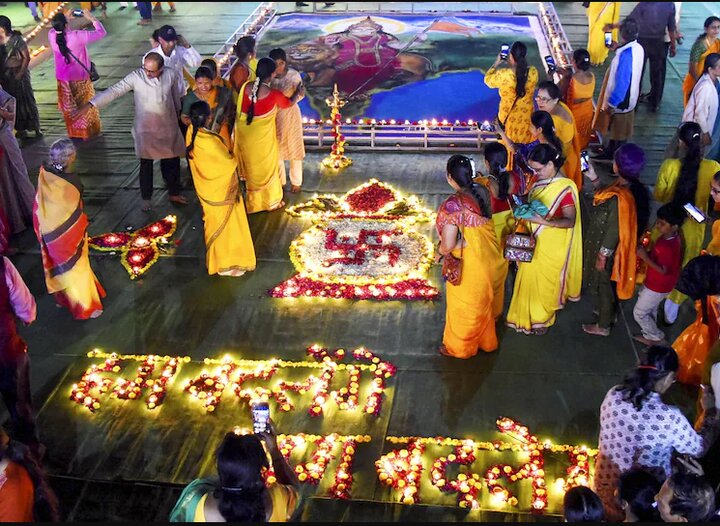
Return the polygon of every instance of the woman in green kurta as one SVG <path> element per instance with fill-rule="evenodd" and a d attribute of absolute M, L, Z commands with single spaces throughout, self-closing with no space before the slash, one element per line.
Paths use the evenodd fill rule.
<path fill-rule="evenodd" d="M 637 240 L 645 229 L 649 218 L 649 192 L 638 178 L 646 162 L 645 152 L 638 146 L 627 142 L 615 152 L 613 170 L 619 176 L 609 185 L 599 189 L 599 180 L 591 164 L 587 174 L 595 186 L 594 199 L 588 230 L 585 234 L 584 275 L 588 290 L 595 298 L 598 321 L 593 324 L 583 324 L 583 330 L 588 334 L 608 336 L 617 314 L 616 298 L 622 300 L 630 299 L 634 295 L 636 262 L 635 256 Z"/>
<path fill-rule="evenodd" d="M 660 167 L 653 197 L 661 203 L 676 202 L 680 207 L 690 202 L 707 215 L 711 184 L 714 174 L 720 171 L 720 163 L 704 158 L 701 144 L 702 130 L 696 122 L 684 122 L 678 131 L 680 152 L 685 152 L 682 159 L 666 159 Z M 683 242 L 683 267 L 700 253 L 705 236 L 707 221 L 700 223 L 689 217 L 684 222 L 681 229 Z M 671 324 L 676 320 L 680 306 L 688 297 L 674 289 L 665 301 L 664 312 L 666 321 Z"/>

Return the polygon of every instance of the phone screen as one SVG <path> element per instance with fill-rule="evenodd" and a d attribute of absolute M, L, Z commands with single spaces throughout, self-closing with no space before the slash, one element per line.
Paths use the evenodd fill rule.
<path fill-rule="evenodd" d="M 503 60 L 506 59 L 509 53 L 510 46 L 507 44 L 503 44 L 501 47 L 501 51 L 500 53 L 501 57 Z"/>
<path fill-rule="evenodd" d="M 699 223 L 703 223 L 706 219 L 704 213 L 696 207 L 691 203 L 687 203 L 683 206 L 689 216 Z"/>
<path fill-rule="evenodd" d="M 611 46 L 613 41 L 612 32 L 605 32 L 605 43 L 606 47 L 610 47 Z"/>
<path fill-rule="evenodd" d="M 544 57 L 544 59 L 548 67 L 549 72 L 550 71 L 555 71 L 556 69 L 556 64 L 552 56 L 548 55 Z"/>
<path fill-rule="evenodd" d="M 81 17 L 85 15 L 81 9 L 74 9 L 72 13 L 74 17 Z"/>
<path fill-rule="evenodd" d="M 252 410 L 253 428 L 254 433 L 259 433 L 264 432 L 268 430 L 268 423 L 270 415 L 269 407 L 267 403 L 257 403 L 252 406 Z"/>
<path fill-rule="evenodd" d="M 588 170 L 589 168 L 589 159 L 588 152 L 586 151 L 582 151 L 581 154 L 580 158 L 581 162 L 581 171 L 584 172 Z"/>

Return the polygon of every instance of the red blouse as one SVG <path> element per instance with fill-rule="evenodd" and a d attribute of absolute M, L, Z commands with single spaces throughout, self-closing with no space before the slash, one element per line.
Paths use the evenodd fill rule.
<path fill-rule="evenodd" d="M 263 98 L 258 98 L 254 108 L 254 116 L 257 117 L 264 115 L 272 111 L 276 106 L 282 108 L 289 108 L 294 103 L 279 90 L 271 89 L 269 94 Z M 247 113 L 251 103 L 250 94 L 252 89 L 252 85 L 247 85 L 243 93 L 243 96 L 241 109 L 243 113 Z"/>
<path fill-rule="evenodd" d="M 563 214 L 562 209 L 568 206 L 575 206 L 575 200 L 572 193 L 568 191 L 562 198 L 556 210 L 551 219 L 555 219 L 562 218 Z"/>

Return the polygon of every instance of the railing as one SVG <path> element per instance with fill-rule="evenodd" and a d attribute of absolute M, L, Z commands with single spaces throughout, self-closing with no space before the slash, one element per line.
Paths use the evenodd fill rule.
<path fill-rule="evenodd" d="M 246 35 L 253 35 L 258 41 L 267 28 L 270 22 L 277 13 L 275 2 L 262 2 L 258 6 L 226 41 L 220 49 L 213 57 L 218 61 L 220 68 L 220 75 L 225 78 L 236 62 L 237 58 L 233 56 L 233 47 L 239 38 Z"/>
<path fill-rule="evenodd" d="M 551 52 L 558 66 L 561 67 L 572 63 L 572 59 L 573 49 L 566 35 L 554 6 L 552 2 L 539 3 L 539 11 L 538 16 L 542 30 Z"/>

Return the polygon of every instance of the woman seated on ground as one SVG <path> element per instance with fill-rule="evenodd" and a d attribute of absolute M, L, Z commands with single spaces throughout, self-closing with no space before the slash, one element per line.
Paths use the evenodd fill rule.
<path fill-rule="evenodd" d="M 694 87 L 703 72 L 706 57 L 712 53 L 720 53 L 720 19 L 716 16 L 709 16 L 704 23 L 704 32 L 699 35 L 691 48 L 688 68 L 688 72 L 685 77 L 682 87 L 684 99 L 684 106 L 687 104 Z"/>
<path fill-rule="evenodd" d="M 235 146 L 234 150 L 241 175 L 245 178 L 247 185 L 247 212 L 251 214 L 262 211 L 271 211 L 284 207 L 283 190 L 280 177 L 280 165 L 279 144 L 276 129 L 276 116 L 278 108 L 287 108 L 296 103 L 304 94 L 304 87 L 300 84 L 291 98 L 286 97 L 281 91 L 270 89 L 270 84 L 275 75 L 276 63 L 271 58 L 263 58 L 258 61 L 257 76 L 253 82 L 247 81 L 241 87 L 237 105 L 237 114 L 234 131 Z"/>
<path fill-rule="evenodd" d="M 211 118 L 209 129 L 222 137 L 228 150 L 232 150 L 232 145 L 230 135 L 232 125 L 235 119 L 235 109 L 231 90 L 214 84 L 214 74 L 208 67 L 200 66 L 195 73 L 195 84 L 193 90 L 184 97 L 181 115 L 181 120 L 186 126 L 190 126 L 190 109 L 193 104 L 199 101 L 207 102 L 211 110 Z"/>
<path fill-rule="evenodd" d="M 638 240 L 647 227 L 650 213 L 650 195 L 648 190 L 640 181 L 639 177 L 646 162 L 645 151 L 635 144 L 625 143 L 614 152 L 613 174 L 617 175 L 609 186 L 595 190 L 591 215 L 585 237 L 584 276 L 588 289 L 596 300 L 597 323 L 581 325 L 585 333 L 601 336 L 608 336 L 617 316 L 617 300 L 628 300 L 634 296 L 636 281 L 636 253 Z M 587 175 L 594 183 L 599 179 L 591 163 Z"/>
<path fill-rule="evenodd" d="M 75 319 L 97 318 L 104 310 L 100 299 L 105 296 L 105 291 L 97 279 L 90 265 L 87 230 L 89 221 L 83 210 L 82 192 L 83 186 L 79 176 L 71 171 L 77 156 L 76 148 L 70 139 L 64 138 L 56 141 L 50 146 L 49 159 L 40 169 L 34 209 L 34 227 L 40 246 L 48 293 L 53 294 L 58 305 L 68 308 Z"/>
<path fill-rule="evenodd" d="M 207 102 L 198 101 L 189 106 L 189 126 L 186 139 L 187 143 L 187 152 L 195 189 L 202 205 L 206 247 L 206 262 L 208 273 L 237 277 L 255 269 L 256 263 L 255 253 L 243 200 L 240 194 L 237 163 L 224 138 L 211 130 L 213 118 L 212 112 Z"/>
<path fill-rule="evenodd" d="M 565 100 L 574 117 L 578 134 L 580 151 L 587 149 L 593 132 L 592 125 L 594 114 L 593 96 L 596 82 L 594 74 L 590 69 L 590 55 L 586 49 L 576 49 L 573 54 L 573 67 L 564 70 L 560 85 L 561 92 L 565 94 Z"/>
<path fill-rule="evenodd" d="M 674 382 L 679 363 L 677 355 L 671 347 L 651 346 L 646 351 L 636 369 L 627 376 L 622 383 L 610 389 L 603 401 L 600 412 L 599 452 L 595 464 L 594 489 L 604 503 L 609 521 L 621 521 L 624 515 L 615 496 L 615 490 L 621 474 L 635 467 L 643 468 L 661 480 L 671 475 L 671 459 L 674 451 L 695 456 L 702 456 L 712 444 L 718 424 L 718 414 L 712 393 L 708 392 L 702 399 L 705 416 L 697 433 L 679 408 L 664 403 L 660 397 Z"/>
<path fill-rule="evenodd" d="M 506 60 L 503 60 L 499 53 L 494 64 L 485 74 L 485 84 L 491 88 L 498 88 L 501 100 L 498 115 L 498 120 L 510 140 L 519 143 L 531 142 L 528 133 L 528 116 L 532 109 L 532 98 L 538 79 L 538 70 L 532 66 L 528 66 L 526 58 L 527 48 L 525 44 L 519 41 L 513 43 L 510 49 Z"/>
<path fill-rule="evenodd" d="M 454 155 L 448 160 L 446 180 L 456 192 L 442 203 L 437 215 L 436 228 L 441 240 L 438 249 L 438 258 L 455 257 L 461 259 L 461 276 L 459 284 L 446 283 L 447 306 L 444 333 L 440 353 L 446 356 L 466 359 L 476 355 L 479 348 L 486 352 L 496 351 L 498 344 L 495 328 L 495 320 L 503 312 L 504 284 L 507 273 L 507 263 L 503 258 L 491 216 L 489 192 L 483 187 L 472 182 L 475 170 L 471 160 L 463 155 Z"/>
<path fill-rule="evenodd" d="M 566 104 L 560 101 L 561 92 L 558 86 L 550 81 L 539 82 L 535 99 L 538 109 L 547 112 L 551 115 L 555 125 L 556 134 L 563 145 L 562 154 L 566 160 L 562 168 L 565 175 L 574 182 L 580 191 L 583 183 L 580 162 L 580 140 L 573 114 Z"/>
<path fill-rule="evenodd" d="M 0 522 L 59 522 L 58 502 L 57 498 L 47 481 L 47 477 L 26 445 L 10 439 L 4 430 L 0 427 Z"/>
<path fill-rule="evenodd" d="M 702 130 L 696 122 L 685 122 L 680 127 L 678 132 L 680 149 L 684 154 L 683 158 L 666 159 L 660 167 L 653 196 L 662 204 L 673 202 L 681 207 L 688 203 L 692 203 L 706 215 L 710 198 L 711 182 L 715 173 L 720 172 L 720 164 L 715 161 L 703 158 L 702 141 Z M 687 216 L 682 226 L 683 250 L 683 266 L 699 254 L 705 237 L 707 221 L 699 222 Z M 680 306 L 688 297 L 674 290 L 668 297 L 664 305 L 665 318 L 668 323 L 672 323 L 676 320 Z"/>
<path fill-rule="evenodd" d="M 506 324 L 517 331 L 527 334 L 544 334 L 555 322 L 557 311 L 563 308 L 567 300 L 578 301 L 580 297 L 582 276 L 582 235 L 578 191 L 573 181 L 564 176 L 560 169 L 563 164 L 562 154 L 550 145 L 540 143 L 531 151 L 527 164 L 537 177 L 528 194 L 529 201 L 539 201 L 548 211 L 544 218 L 537 214 L 522 220 L 536 240 L 533 258 L 531 262 L 519 262 L 513 295 L 508 312 Z"/>
<path fill-rule="evenodd" d="M 503 247 L 506 236 L 512 231 L 514 225 L 511 202 L 512 196 L 524 195 L 527 191 L 525 177 L 517 169 L 510 172 L 506 169 L 508 162 L 508 151 L 501 142 L 487 143 L 483 151 L 485 167 L 488 175 L 479 178 L 479 182 L 489 189 L 491 196 L 491 210 L 496 233 L 501 248 Z"/>
<path fill-rule="evenodd" d="M 211 478 L 196 479 L 184 489 L 170 515 L 170 522 L 288 522 L 299 505 L 299 482 L 295 473 L 279 451 L 276 434 L 271 424 L 271 430 L 265 433 L 249 435 L 240 435 L 230 432 L 226 434 L 216 453 L 217 465 L 217 475 Z M 263 474 L 270 467 L 263 443 L 270 455 L 277 482 L 268 487 Z"/>

